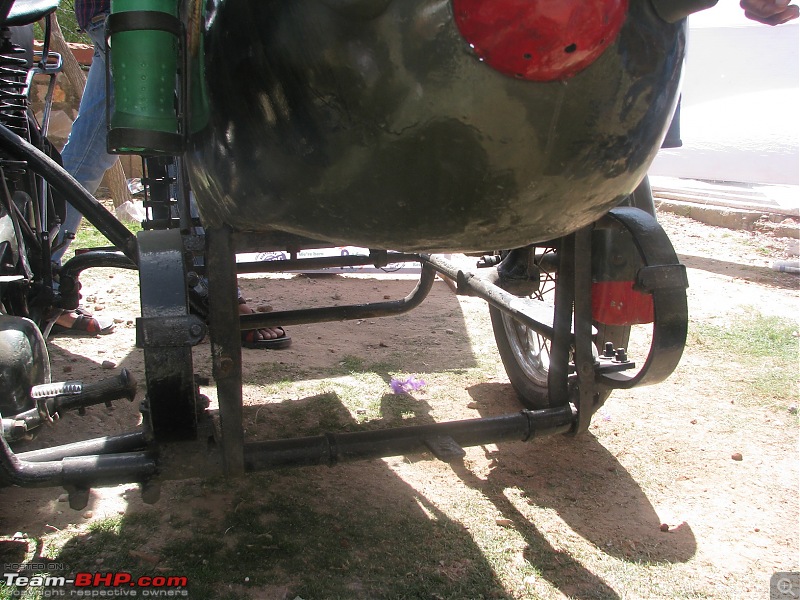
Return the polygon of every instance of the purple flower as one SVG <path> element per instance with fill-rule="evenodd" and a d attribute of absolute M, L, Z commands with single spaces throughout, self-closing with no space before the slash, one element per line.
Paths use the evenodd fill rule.
<path fill-rule="evenodd" d="M 415 391 L 420 389 L 426 385 L 425 381 L 414 376 L 410 376 L 404 380 L 393 378 L 390 381 L 390 386 L 395 394 L 400 394 L 407 393 L 411 391 Z"/>

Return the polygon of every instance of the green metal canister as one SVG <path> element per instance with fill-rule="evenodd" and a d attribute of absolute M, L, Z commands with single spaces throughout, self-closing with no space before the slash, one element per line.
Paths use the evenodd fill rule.
<path fill-rule="evenodd" d="M 161 154 L 176 154 L 182 150 L 182 139 L 176 107 L 176 86 L 181 26 L 178 17 L 178 0 L 112 0 L 108 27 L 111 49 L 111 69 L 115 92 L 108 139 L 108 151 L 114 153 Z"/>

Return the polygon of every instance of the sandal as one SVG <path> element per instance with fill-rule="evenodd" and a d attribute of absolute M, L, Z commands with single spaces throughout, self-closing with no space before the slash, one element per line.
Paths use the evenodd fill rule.
<path fill-rule="evenodd" d="M 242 343 L 242 348 L 259 349 L 283 349 L 291 346 L 291 337 L 287 335 L 284 329 L 279 326 L 271 328 L 281 331 L 280 337 L 269 339 L 256 339 L 256 330 L 251 330 L 243 331 L 241 335 Z"/>
<path fill-rule="evenodd" d="M 241 343 L 243 348 L 258 349 L 283 349 L 291 346 L 291 339 L 283 328 L 279 326 L 267 328 L 280 331 L 279 337 L 268 339 L 258 339 L 256 336 L 257 329 L 242 331 L 241 336 Z M 240 315 L 245 314 L 251 314 L 254 312 L 247 304 L 245 299 L 240 295 L 238 299 L 238 303 L 240 307 L 239 311 Z"/>
<path fill-rule="evenodd" d="M 51 329 L 51 335 L 91 336 L 104 335 L 111 334 L 114 330 L 114 323 L 105 320 L 99 319 L 81 308 L 79 308 L 74 311 L 77 315 L 75 321 L 69 326 L 54 324 Z"/>

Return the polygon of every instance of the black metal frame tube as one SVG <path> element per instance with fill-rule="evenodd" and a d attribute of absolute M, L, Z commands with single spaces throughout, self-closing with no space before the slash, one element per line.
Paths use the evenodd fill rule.
<path fill-rule="evenodd" d="M 285 272 L 292 271 L 299 271 L 304 269 L 313 270 L 331 268 L 340 268 L 375 265 L 375 257 L 362 255 L 349 255 L 345 256 L 317 257 L 298 259 L 257 261 L 237 263 L 236 267 L 237 273 L 241 274 Z M 420 262 L 420 256 L 416 254 L 396 253 L 391 252 L 386 254 L 387 264 L 409 262 Z"/>
<path fill-rule="evenodd" d="M 133 261 L 137 262 L 137 239 L 123 224 L 112 215 L 62 167 L 45 154 L 1 124 L 0 125 L 0 149 L 17 158 L 28 162 L 33 168 L 40 175 L 86 218 L 115 246 Z"/>
<path fill-rule="evenodd" d="M 494 417 L 456 421 L 372 431 L 337 433 L 329 433 L 319 436 L 259 442 L 245 444 L 245 471 L 250 472 L 279 467 L 326 464 L 332 465 L 338 462 L 393 456 L 420 452 L 428 450 L 424 440 L 439 437 L 451 437 L 459 446 L 466 447 L 511 440 L 525 441 L 537 437 L 567 433 L 573 429 L 576 413 L 571 404 L 557 408 L 528 411 Z"/>
<path fill-rule="evenodd" d="M 476 296 L 522 323 L 543 336 L 552 339 L 554 335 L 553 326 L 546 323 L 553 323 L 552 307 L 541 302 L 527 301 L 506 291 L 501 288 L 470 273 L 466 273 L 442 257 L 433 255 L 421 255 L 424 265 L 429 265 L 449 278 L 457 282 L 459 292 Z"/>
<path fill-rule="evenodd" d="M 144 432 L 138 431 L 114 436 L 106 436 L 53 447 L 16 454 L 17 458 L 22 461 L 35 462 L 59 461 L 66 458 L 81 456 L 123 453 L 143 449 L 147 444 L 147 439 Z"/>
<path fill-rule="evenodd" d="M 243 329 L 256 329 L 264 326 L 242 327 L 238 310 L 237 281 L 231 231 L 228 227 L 206 229 L 206 259 L 209 293 L 208 297 L 211 316 L 209 323 L 212 360 L 212 373 L 216 383 L 222 434 L 221 441 L 225 473 L 229 476 L 238 476 L 244 473 L 244 459 L 243 455 L 244 439 L 243 422 L 241 336 L 237 324 Z"/>
<path fill-rule="evenodd" d="M 574 287 L 575 245 L 574 233 L 560 239 L 558 246 L 559 267 L 557 276 L 558 280 L 555 290 L 554 334 L 551 338 L 550 361 L 548 372 L 548 390 L 550 402 L 559 405 L 569 401 L 569 389 L 568 385 L 570 354 L 573 338 L 570 334 L 573 323 L 573 311 L 575 291 Z"/>
<path fill-rule="evenodd" d="M 576 426 L 576 434 L 588 430 L 593 412 L 600 406 L 595 404 L 595 397 L 598 385 L 595 379 L 595 371 L 592 334 L 592 233 L 593 225 L 578 230 L 574 235 L 574 255 L 576 259 L 574 266 L 573 324 L 575 335 L 575 350 L 574 357 L 578 383 L 578 396 L 577 400 L 578 418 Z"/>
<path fill-rule="evenodd" d="M 145 481 L 156 475 L 157 469 L 155 460 L 145 452 L 70 457 L 51 461 L 37 462 L 22 460 L 13 453 L 6 440 L 0 435 L 0 484 L 27 487 L 73 486 L 83 488 L 95 485 L 107 485 Z"/>
<path fill-rule="evenodd" d="M 432 267 L 424 263 L 419 281 L 413 290 L 403 299 L 392 301 L 340 306 L 249 314 L 240 316 L 240 326 L 242 331 L 247 330 L 279 326 L 335 321 L 352 320 L 399 315 L 409 311 L 418 306 L 427 296 L 432 287 L 436 273 Z"/>

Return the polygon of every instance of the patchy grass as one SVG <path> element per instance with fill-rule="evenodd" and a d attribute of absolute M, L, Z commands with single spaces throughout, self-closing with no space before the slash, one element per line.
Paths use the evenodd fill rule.
<path fill-rule="evenodd" d="M 425 515 L 410 516 L 406 511 L 392 511 L 367 496 L 356 501 L 352 493 L 325 494 L 325 507 L 321 509 L 314 496 L 325 493 L 314 475 L 304 478 L 280 473 L 273 480 L 257 478 L 243 491 L 234 510 L 227 513 L 221 524 L 210 522 L 196 530 L 190 540 L 173 542 L 162 549 L 175 572 L 188 573 L 192 582 L 192 592 L 203 598 L 217 597 L 214 591 L 228 584 L 246 585 L 256 589 L 279 582 L 294 583 L 292 593 L 304 598 L 346 598 L 367 593 L 370 597 L 397 598 L 441 597 L 446 598 L 485 597 L 491 593 L 503 598 L 502 589 L 492 582 L 493 577 L 475 550 L 465 556 L 465 548 L 451 547 L 453 535 L 464 536 L 463 528 L 446 518 L 433 522 Z M 436 558 L 449 549 L 458 560 L 458 582 L 448 575 Z M 280 493 L 267 491 L 276 481 L 281 483 Z M 389 573 L 402 574 L 399 578 L 386 579 Z M 422 538 L 428 541 L 423 550 L 418 542 Z"/>
<path fill-rule="evenodd" d="M 707 323 L 695 323 L 690 329 L 689 344 L 707 354 L 710 359 L 726 364 L 729 380 L 734 383 L 739 396 L 752 403 L 767 405 L 784 410 L 797 401 L 800 384 L 798 323 L 793 321 L 772 316 L 765 316 L 750 308 L 742 314 L 731 315 L 728 324 L 724 326 Z"/>
<path fill-rule="evenodd" d="M 74 239 L 64 258 L 66 260 L 74 255 L 75 250 L 89 248 L 107 247 L 111 245 L 108 239 L 95 228 L 87 219 L 83 219 Z M 124 222 L 124 225 L 134 234 L 142 229 L 141 225 L 137 223 Z M 105 203 L 107 207 L 109 203 Z"/>
<path fill-rule="evenodd" d="M 30 540 L 29 547 L 42 548 L 36 556 L 25 556 L 28 562 L 37 564 L 64 565 L 64 569 L 54 570 L 49 568 L 40 572 L 44 575 L 69 577 L 79 571 L 101 572 L 105 573 L 121 571 L 135 572 L 135 577 L 159 575 L 155 558 L 148 546 L 156 536 L 159 524 L 158 514 L 153 511 L 131 513 L 90 522 L 84 532 L 77 534 L 73 528 L 57 532 L 46 540 Z M 31 587 L 20 590 L 13 586 L 0 585 L 0 600 L 8 600 L 20 598 L 27 600 L 37 600 L 50 597 L 43 587 Z M 30 577 L 39 571 L 29 570 L 22 573 Z"/>

